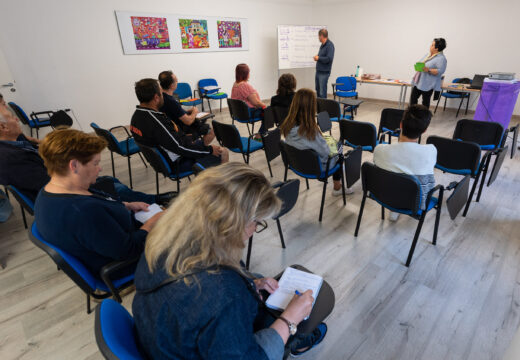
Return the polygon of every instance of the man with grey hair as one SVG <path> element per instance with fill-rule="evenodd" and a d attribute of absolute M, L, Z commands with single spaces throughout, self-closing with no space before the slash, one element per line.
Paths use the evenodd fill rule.
<path fill-rule="evenodd" d="M 327 98 L 327 86 L 331 71 L 334 55 L 335 50 L 334 45 L 328 38 L 328 31 L 325 29 L 321 29 L 318 34 L 321 44 L 318 54 L 314 57 L 314 61 L 316 61 L 316 71 L 315 82 L 317 97 L 322 98 Z"/>

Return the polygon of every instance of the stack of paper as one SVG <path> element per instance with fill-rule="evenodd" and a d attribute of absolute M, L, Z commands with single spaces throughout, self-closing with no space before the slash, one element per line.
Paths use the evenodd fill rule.
<path fill-rule="evenodd" d="M 163 211 L 159 205 L 155 203 L 148 207 L 148 211 L 141 211 L 137 212 L 134 216 L 136 220 L 143 224 L 152 217 L 156 214 Z"/>

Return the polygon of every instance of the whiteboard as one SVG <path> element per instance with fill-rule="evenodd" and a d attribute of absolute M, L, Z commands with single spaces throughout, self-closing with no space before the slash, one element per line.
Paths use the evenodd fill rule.
<path fill-rule="evenodd" d="M 318 33 L 320 29 L 326 28 L 326 26 L 312 25 L 278 25 L 278 69 L 285 69 L 316 67 L 313 57 L 319 53 L 318 52 L 321 45 L 318 38 Z"/>

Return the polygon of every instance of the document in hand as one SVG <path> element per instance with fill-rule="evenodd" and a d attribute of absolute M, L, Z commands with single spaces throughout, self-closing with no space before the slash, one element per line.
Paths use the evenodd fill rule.
<path fill-rule="evenodd" d="M 153 204 L 152 204 L 148 207 L 148 211 L 141 211 L 137 212 L 134 216 L 136 220 L 144 224 L 144 223 L 156 214 L 163 211 L 159 205 L 155 203 Z"/>
<path fill-rule="evenodd" d="M 314 299 L 316 300 L 323 282 L 323 278 L 317 275 L 292 268 L 293 267 L 287 267 L 279 281 L 279 288 L 272 294 L 268 298 L 266 302 L 267 307 L 277 310 L 283 311 L 287 306 L 295 294 L 296 289 L 299 293 L 303 293 L 308 290 L 312 290 Z"/>
<path fill-rule="evenodd" d="M 208 115 L 210 114 L 206 112 L 200 112 L 196 114 L 196 118 L 199 119 L 201 119 L 207 116 Z"/>

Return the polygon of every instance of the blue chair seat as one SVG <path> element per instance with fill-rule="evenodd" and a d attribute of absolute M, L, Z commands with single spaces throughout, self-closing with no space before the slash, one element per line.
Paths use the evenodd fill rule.
<path fill-rule="evenodd" d="M 322 170 L 322 171 L 319 177 L 318 177 L 315 175 L 305 174 L 298 171 L 293 168 L 294 167 L 289 166 L 290 169 L 295 173 L 300 176 L 304 178 L 311 179 L 322 179 L 333 174 L 334 173 L 341 167 L 339 166 L 341 165 L 337 164 L 335 166 L 330 169 L 329 170 L 327 175 L 325 172 L 325 170 Z"/>
<path fill-rule="evenodd" d="M 460 98 L 469 96 L 469 94 L 457 93 L 442 93 L 442 96 L 448 98 Z"/>
<path fill-rule="evenodd" d="M 462 175 L 469 175 L 476 176 L 476 175 L 478 171 L 477 169 L 474 174 L 471 173 L 471 169 L 449 169 L 444 167 L 437 164 L 434 167 L 442 171 L 453 174 Z"/>
<path fill-rule="evenodd" d="M 241 137 L 242 147 L 242 149 L 235 148 L 229 149 L 233 152 L 238 153 L 247 153 L 248 142 L 248 138 L 246 137 Z M 250 141 L 250 153 L 254 152 L 263 148 L 263 143 L 252 139 Z"/>
<path fill-rule="evenodd" d="M 339 122 L 339 120 L 351 120 L 352 118 L 352 116 L 350 115 L 345 115 L 338 118 L 339 117 L 334 117 L 330 118 L 330 121 L 335 122 Z"/>
<path fill-rule="evenodd" d="M 214 100 L 227 98 L 229 96 L 225 93 L 224 93 L 220 92 L 222 93 L 207 94 L 206 97 L 210 99 L 214 99 Z"/>
<path fill-rule="evenodd" d="M 382 127 L 382 131 L 385 132 L 389 132 L 391 136 L 397 137 L 401 136 L 400 135 L 398 131 L 391 130 L 385 127 Z"/>
<path fill-rule="evenodd" d="M 362 150 L 364 151 L 368 151 L 372 152 L 374 150 L 373 146 L 365 145 L 367 146 L 362 146 Z M 348 146 L 353 148 L 357 148 L 358 146 L 351 143 L 346 140 L 343 142 Z M 376 146 L 380 144 L 380 143 L 377 139 L 376 142 Z"/>
<path fill-rule="evenodd" d="M 336 96 L 341 97 L 354 97 L 358 95 L 358 93 L 354 91 L 336 91 Z"/>
<path fill-rule="evenodd" d="M 196 100 L 190 101 L 181 101 L 180 104 L 184 106 L 196 106 L 201 104 L 202 102 L 201 98 Z"/>
<path fill-rule="evenodd" d="M 129 138 L 131 139 L 124 140 L 119 142 L 119 144 L 122 154 L 126 156 L 135 154 L 136 153 L 140 152 L 140 150 L 138 146 L 135 142 L 134 138 Z M 128 142 L 128 147 L 129 153 L 127 153 L 127 147 L 126 142 Z"/>
<path fill-rule="evenodd" d="M 50 120 L 46 119 L 41 119 L 38 121 L 32 120 L 28 120 L 28 123 L 30 127 L 35 128 L 35 127 L 48 126 L 50 125 Z"/>
<path fill-rule="evenodd" d="M 412 211 L 407 209 L 397 209 L 386 205 L 377 199 L 373 194 L 369 194 L 369 197 L 378 203 L 391 211 L 395 212 L 412 216 L 414 216 L 414 215 Z M 432 196 L 430 201 L 428 205 L 425 210 L 427 212 L 434 208 L 438 203 L 438 198 Z M 418 216 L 421 216 L 424 210 L 420 209 L 417 213 Z"/>
<path fill-rule="evenodd" d="M 179 178 L 181 179 L 190 176 L 194 174 L 194 172 L 190 170 L 191 171 L 181 172 L 179 174 Z M 172 173 L 168 176 L 172 179 L 177 179 L 177 177 L 176 173 Z"/>

